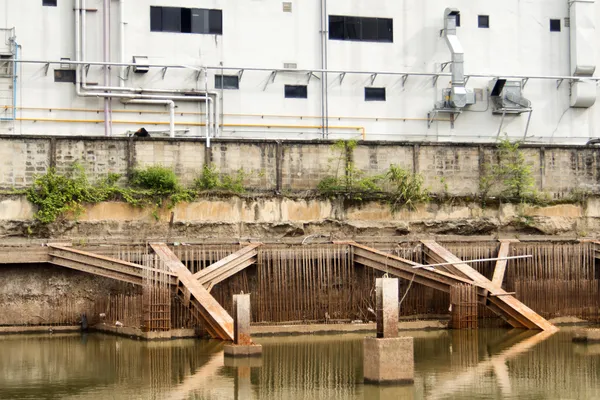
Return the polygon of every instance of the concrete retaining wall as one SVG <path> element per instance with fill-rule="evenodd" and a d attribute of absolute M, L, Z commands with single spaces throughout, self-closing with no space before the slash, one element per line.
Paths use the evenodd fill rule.
<path fill-rule="evenodd" d="M 180 177 L 182 183 L 189 184 L 200 175 L 204 164 L 213 163 L 221 173 L 233 174 L 242 167 L 247 174 L 245 185 L 250 189 L 264 191 L 298 191 L 315 189 L 319 181 L 337 169 L 344 171 L 346 159 L 352 160 L 357 168 L 369 175 L 381 174 L 393 163 L 424 175 L 427 187 L 438 193 L 446 191 L 452 195 L 472 195 L 478 192 L 480 178 L 485 164 L 495 161 L 495 146 L 466 144 L 412 144 L 396 142 L 361 142 L 351 154 L 341 154 L 331 149 L 331 142 L 319 141 L 215 140 L 208 149 L 203 140 L 181 139 L 147 139 L 88 137 L 6 136 L 0 136 L 0 188 L 21 188 L 31 184 L 36 174 L 44 173 L 51 165 L 59 171 L 66 171 L 76 161 L 83 165 L 92 181 L 105 177 L 110 172 L 126 175 L 133 167 L 157 164 L 172 167 Z M 531 167 L 538 189 L 548 192 L 554 197 L 562 197 L 574 189 L 584 189 L 600 193 L 600 148 L 578 146 L 527 146 L 523 147 L 526 160 Z"/>

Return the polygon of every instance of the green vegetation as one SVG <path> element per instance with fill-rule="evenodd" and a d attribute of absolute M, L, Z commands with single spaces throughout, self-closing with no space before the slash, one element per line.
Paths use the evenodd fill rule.
<path fill-rule="evenodd" d="M 202 175 L 194 181 L 194 187 L 200 191 L 206 191 L 215 190 L 239 193 L 246 192 L 243 183 L 248 174 L 241 168 L 233 175 L 234 176 L 225 174 L 221 175 L 217 171 L 215 166 L 211 164 L 212 165 L 204 165 Z"/>
<path fill-rule="evenodd" d="M 164 166 L 156 165 L 135 169 L 128 181 L 128 187 L 121 187 L 116 184 L 121 178 L 120 174 L 109 173 L 106 178 L 95 184 L 90 183 L 81 165 L 75 163 L 70 170 L 63 174 L 59 174 L 54 168 L 50 168 L 45 174 L 36 176 L 33 186 L 23 192 L 30 202 L 37 206 L 35 218 L 39 223 L 48 224 L 53 222 L 66 213 L 72 213 L 76 217 L 84 211 L 83 205 L 98 203 L 104 201 L 123 201 L 134 206 L 145 207 L 151 206 L 155 208 L 152 213 L 155 219 L 159 220 L 159 209 L 166 205 L 169 209 L 181 202 L 189 202 L 194 200 L 200 191 L 220 190 L 238 193 L 244 192 L 243 182 L 246 176 L 245 172 L 241 168 L 234 176 L 224 175 L 220 177 L 213 166 L 205 166 L 202 174 L 196 181 L 193 189 L 184 188 L 179 182 L 177 176 L 173 170 Z M 5 194 L 17 194 L 16 190 Z"/>
<path fill-rule="evenodd" d="M 498 162 L 493 164 L 488 163 L 484 165 L 484 173 L 480 180 L 480 193 L 484 203 L 492 190 L 499 190 L 499 197 L 508 201 L 514 201 L 522 203 L 539 204 L 547 204 L 550 200 L 547 194 L 538 192 L 535 188 L 535 180 L 530 166 L 526 161 L 523 153 L 519 147 L 521 143 L 517 142 L 512 143 L 506 138 L 500 141 L 497 147 L 497 152 Z"/>
<path fill-rule="evenodd" d="M 412 173 L 393 163 L 382 175 L 367 176 L 364 171 L 357 169 L 352 159 L 353 152 L 357 144 L 355 140 L 345 141 L 339 140 L 330 147 L 335 156 L 329 160 L 329 167 L 333 174 L 322 179 L 316 188 L 320 194 L 327 197 L 341 196 L 354 201 L 373 200 L 378 199 L 388 201 L 394 212 L 402 207 L 414 208 L 418 203 L 427 202 L 430 197 L 429 192 L 424 186 L 424 180 L 421 175 Z M 384 187 L 390 188 L 384 191 Z"/>
<path fill-rule="evenodd" d="M 393 210 L 406 206 L 413 210 L 418 203 L 427 203 L 430 199 L 430 194 L 428 189 L 424 185 L 424 178 L 419 174 L 415 174 L 392 163 L 387 171 L 385 176 L 390 185 L 392 195 L 389 200 Z"/>

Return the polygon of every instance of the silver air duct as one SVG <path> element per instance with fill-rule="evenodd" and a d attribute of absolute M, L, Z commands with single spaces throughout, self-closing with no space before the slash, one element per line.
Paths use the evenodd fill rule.
<path fill-rule="evenodd" d="M 467 101 L 468 95 L 465 87 L 464 64 L 464 51 L 456 34 L 457 18 L 460 13 L 458 9 L 454 8 L 447 8 L 444 12 L 444 34 L 446 41 L 451 53 L 452 69 L 452 78 L 449 103 L 452 107 L 459 108 L 465 108 L 470 102 Z"/>

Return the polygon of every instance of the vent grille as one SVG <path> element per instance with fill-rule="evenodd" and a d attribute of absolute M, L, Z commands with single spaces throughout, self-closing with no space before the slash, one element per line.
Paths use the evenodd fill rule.
<path fill-rule="evenodd" d="M 292 2 L 283 2 L 283 12 L 292 12 Z"/>
<path fill-rule="evenodd" d="M 284 69 L 297 69 L 297 63 L 284 63 L 283 66 Z"/>
<path fill-rule="evenodd" d="M 566 27 L 570 27 L 570 19 L 571 18 L 567 17 L 565 18 L 564 19 L 564 26 Z"/>

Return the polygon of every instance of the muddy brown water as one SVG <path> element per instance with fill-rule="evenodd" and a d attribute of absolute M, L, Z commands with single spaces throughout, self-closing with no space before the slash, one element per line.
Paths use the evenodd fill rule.
<path fill-rule="evenodd" d="M 481 329 L 476 331 L 415 331 L 402 333 L 415 338 L 415 385 L 381 387 L 362 384 L 362 335 L 310 336 L 259 338 L 264 350 L 261 362 L 236 367 L 225 366 L 221 343 L 216 341 L 182 340 L 163 342 L 146 342 L 101 334 L 57 334 L 0 336 L 0 399 L 321 399 L 600 399 L 600 345 L 575 344 L 571 342 L 575 329 L 564 329 L 552 336 L 525 331 L 496 329 Z"/>

